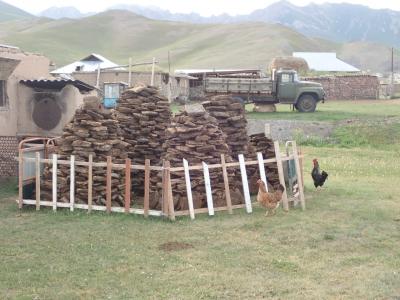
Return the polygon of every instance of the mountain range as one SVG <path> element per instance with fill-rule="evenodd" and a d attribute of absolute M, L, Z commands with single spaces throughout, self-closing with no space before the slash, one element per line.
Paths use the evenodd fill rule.
<path fill-rule="evenodd" d="M 292 55 L 292 52 L 306 51 L 327 52 L 337 52 L 339 58 L 363 70 L 384 72 L 390 69 L 390 47 L 381 43 L 374 43 L 367 41 L 337 42 L 317 37 L 312 37 L 301 33 L 286 25 L 261 22 L 235 22 L 222 24 L 198 23 L 159 20 L 147 18 L 126 10 L 109 10 L 89 17 L 52 19 L 48 17 L 35 17 L 21 13 L 11 20 L 5 20 L 0 23 L 0 42 L 17 46 L 24 50 L 44 54 L 50 58 L 59 66 L 75 61 L 93 52 L 101 54 L 118 63 L 126 64 L 130 56 L 137 62 L 150 61 L 155 56 L 160 63 L 159 68 L 168 69 L 168 51 L 172 68 L 260 68 L 265 70 L 273 57 L 284 55 Z M 0 10 L 0 19 L 4 11 Z M 4 4 L 0 1 L 0 8 Z"/>
<path fill-rule="evenodd" d="M 31 18 L 35 17 L 34 16 L 18 8 L 4 2 L 0 1 L 0 22 L 16 20 Z"/>
<path fill-rule="evenodd" d="M 356 5 L 344 3 L 335 4 L 331 3 L 327 3 L 319 5 L 313 3 L 303 7 L 294 5 L 287 1 L 283 0 L 272 4 L 264 9 L 256 10 L 247 15 L 243 15 L 231 16 L 226 14 L 208 17 L 204 17 L 195 13 L 185 14 L 175 13 L 152 6 L 145 6 L 121 4 L 112 6 L 109 9 L 127 10 L 152 19 L 184 22 L 191 23 L 217 23 L 260 22 L 282 24 L 294 29 L 299 32 L 311 37 L 318 37 L 341 42 L 364 41 L 383 43 L 390 46 L 400 47 L 400 12 L 386 9 L 377 10 L 361 5 Z M 55 19 L 59 19 L 63 17 L 72 18 L 84 17 L 88 14 L 83 14 L 75 9 L 74 13 L 71 17 L 71 7 L 65 8 L 53 8 L 42 13 L 40 15 Z"/>
<path fill-rule="evenodd" d="M 96 14 L 96 13 L 93 12 L 89 13 L 84 13 L 80 12 L 77 8 L 70 6 L 66 6 L 68 7 L 51 7 L 43 11 L 38 14 L 39 17 L 44 17 L 54 19 L 56 19 L 54 20 L 66 18 L 73 19 L 78 19 Z"/>

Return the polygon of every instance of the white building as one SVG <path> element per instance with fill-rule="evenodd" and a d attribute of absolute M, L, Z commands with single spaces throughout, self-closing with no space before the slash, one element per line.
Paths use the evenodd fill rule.
<path fill-rule="evenodd" d="M 359 72 L 361 71 L 357 68 L 337 58 L 336 53 L 332 52 L 294 52 L 292 56 L 305 59 L 310 69 L 310 70 L 326 72 Z"/>
<path fill-rule="evenodd" d="M 75 72 L 93 72 L 100 68 L 100 69 L 104 69 L 113 68 L 118 69 L 119 65 L 113 62 L 98 54 L 93 53 L 88 56 L 80 60 L 55 70 L 50 73 L 54 75 L 67 74 L 69 75 Z"/>

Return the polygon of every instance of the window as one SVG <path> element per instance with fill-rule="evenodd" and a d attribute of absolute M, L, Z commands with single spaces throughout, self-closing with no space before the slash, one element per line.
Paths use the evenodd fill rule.
<path fill-rule="evenodd" d="M 6 107 L 7 106 L 6 89 L 6 81 L 2 80 L 0 80 L 0 108 Z"/>
<path fill-rule="evenodd" d="M 117 83 L 115 84 L 104 84 L 104 97 L 107 98 L 119 98 L 120 94 L 119 88 L 119 84 Z"/>
<path fill-rule="evenodd" d="M 292 82 L 293 81 L 292 76 L 292 74 L 282 74 L 281 77 L 281 82 L 284 83 Z"/>

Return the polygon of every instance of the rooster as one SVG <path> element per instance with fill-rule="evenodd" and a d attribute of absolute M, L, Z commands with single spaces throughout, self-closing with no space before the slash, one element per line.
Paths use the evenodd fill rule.
<path fill-rule="evenodd" d="M 311 174 L 314 184 L 314 185 L 316 189 L 319 185 L 320 186 L 322 187 L 327 179 L 328 175 L 328 173 L 324 171 L 321 172 L 319 166 L 318 160 L 314 158 L 313 163 L 313 168 Z"/>
<path fill-rule="evenodd" d="M 270 193 L 266 191 L 266 187 L 264 182 L 260 179 L 257 182 L 259 188 L 257 197 L 257 201 L 263 206 L 267 209 L 265 216 L 273 215 L 276 213 L 276 209 L 278 205 L 282 198 L 283 193 L 286 189 L 280 184 L 279 186 L 274 192 Z"/>

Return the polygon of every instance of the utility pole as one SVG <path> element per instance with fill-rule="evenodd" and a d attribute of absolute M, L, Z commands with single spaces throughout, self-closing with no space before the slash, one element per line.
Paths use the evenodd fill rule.
<path fill-rule="evenodd" d="M 170 50 L 168 50 L 168 64 L 169 76 L 171 72 L 170 54 Z"/>
<path fill-rule="evenodd" d="M 170 104 L 172 102 L 172 98 L 171 83 L 171 71 L 170 54 L 170 50 L 168 50 L 168 100 Z"/>
<path fill-rule="evenodd" d="M 391 56 L 391 96 L 390 94 L 391 100 L 394 96 L 394 47 L 392 47 Z"/>
<path fill-rule="evenodd" d="M 131 87 L 132 77 L 132 73 L 131 69 L 132 65 L 132 58 L 129 58 L 129 63 L 128 78 L 128 87 Z"/>
<path fill-rule="evenodd" d="M 151 81 L 151 86 L 154 86 L 154 77 L 155 73 L 154 75 L 155 71 L 155 61 L 156 63 L 155 57 L 153 57 L 152 66 Z"/>

